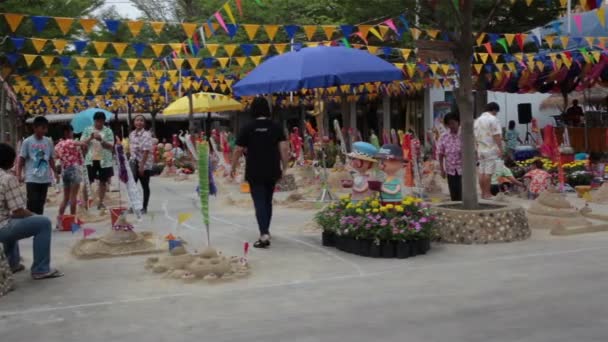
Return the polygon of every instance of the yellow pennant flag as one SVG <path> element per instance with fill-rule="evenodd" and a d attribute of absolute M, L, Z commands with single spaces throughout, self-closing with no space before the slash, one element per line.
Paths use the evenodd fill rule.
<path fill-rule="evenodd" d="M 553 36 L 545 36 L 544 39 L 546 41 L 549 48 L 553 48 L 553 45 L 555 37 Z"/>
<path fill-rule="evenodd" d="M 124 52 L 128 45 L 127 43 L 115 43 L 117 42 L 113 43 L 112 44 L 118 56 L 121 57 L 124 53 Z"/>
<path fill-rule="evenodd" d="M 88 64 L 89 60 L 89 58 L 85 57 L 74 57 L 74 58 L 81 69 L 85 69 L 87 64 Z"/>
<path fill-rule="evenodd" d="M 569 58 L 565 57 L 564 56 L 563 61 L 564 63 L 569 70 L 571 66 L 572 65 L 572 61 Z"/>
<path fill-rule="evenodd" d="M 79 87 L 81 91 L 81 93 L 83 96 L 87 94 L 88 90 L 88 85 L 85 83 L 81 83 L 80 82 Z"/>
<path fill-rule="evenodd" d="M 165 44 L 149 44 L 156 57 L 159 57 L 162 53 L 165 47 Z"/>
<path fill-rule="evenodd" d="M 441 65 L 443 73 L 447 76 L 449 73 L 451 66 L 448 64 L 443 64 Z"/>
<path fill-rule="evenodd" d="M 97 23 L 98 22 L 97 19 L 89 18 L 82 18 L 78 20 L 83 29 L 87 34 L 92 32 L 92 30 Z"/>
<path fill-rule="evenodd" d="M 130 71 L 119 71 L 120 78 L 124 80 L 125 80 L 129 77 L 130 73 Z"/>
<path fill-rule="evenodd" d="M 561 36 L 560 39 L 562 46 L 562 48 L 566 49 L 568 46 L 569 41 L 569 37 L 567 36 Z"/>
<path fill-rule="evenodd" d="M 157 35 L 159 37 L 165 25 L 165 23 L 163 22 L 149 22 L 149 23 L 153 30 Z"/>
<path fill-rule="evenodd" d="M 56 49 L 58 53 L 63 53 L 63 51 L 68 42 L 66 40 L 60 39 L 53 39 L 53 45 L 55 45 L 55 51 Z"/>
<path fill-rule="evenodd" d="M 11 30 L 11 32 L 15 32 L 19 26 L 23 19 L 24 15 L 11 13 L 5 13 L 4 16 Z"/>
<path fill-rule="evenodd" d="M 228 62 L 231 59 L 226 57 L 227 58 L 217 58 L 217 59 L 222 67 L 224 68 L 226 67 Z"/>
<path fill-rule="evenodd" d="M 65 36 L 70 30 L 74 20 L 73 18 L 54 17 L 55 20 L 60 29 Z"/>
<path fill-rule="evenodd" d="M 224 45 L 224 49 L 230 58 L 231 57 L 232 57 L 237 47 L 237 45 L 235 44 L 226 44 L 228 45 Z"/>
<path fill-rule="evenodd" d="M 24 54 L 23 55 L 23 56 L 26 62 L 28 67 L 30 67 L 35 60 L 37 59 L 38 55 Z"/>
<path fill-rule="evenodd" d="M 53 64 L 55 57 L 53 56 L 41 56 L 44 63 L 47 68 L 52 66 L 51 65 Z"/>
<path fill-rule="evenodd" d="M 244 67 L 247 61 L 247 58 L 245 57 L 235 57 L 236 61 L 239 66 Z"/>
<path fill-rule="evenodd" d="M 510 46 L 514 43 L 513 42 L 515 37 L 515 34 L 504 34 L 505 37 L 509 47 Z"/>
<path fill-rule="evenodd" d="M 407 61 L 408 60 L 412 50 L 410 49 L 401 49 L 400 51 L 403 57 L 403 59 Z"/>
<path fill-rule="evenodd" d="M 321 26 L 323 30 L 326 35 L 327 39 L 330 40 L 332 39 L 334 33 L 336 32 L 337 28 L 336 26 L 324 25 L 322 26 Z"/>
<path fill-rule="evenodd" d="M 481 45 L 483 42 L 486 36 L 486 33 L 481 33 L 477 38 L 477 45 Z"/>
<path fill-rule="evenodd" d="M 369 53 L 375 55 L 376 55 L 379 48 L 376 46 L 368 46 L 367 48 Z"/>
<path fill-rule="evenodd" d="M 105 52 L 105 51 L 108 45 L 108 42 L 94 41 L 93 40 L 93 45 L 99 57 L 100 56 Z"/>
<path fill-rule="evenodd" d="M 191 69 L 196 69 L 200 60 L 200 58 L 189 58 L 187 59 L 189 66 L 190 64 Z"/>
<path fill-rule="evenodd" d="M 303 28 L 304 31 L 306 36 L 309 41 L 313 39 L 314 35 L 316 32 L 318 27 L 315 25 L 304 25 Z"/>
<path fill-rule="evenodd" d="M 103 68 L 104 63 L 105 65 L 106 58 L 92 58 L 92 59 L 98 70 L 102 70 Z"/>
<path fill-rule="evenodd" d="M 272 46 L 269 44 L 257 44 L 257 46 L 264 57 L 265 56 L 268 54 L 270 46 Z"/>
<path fill-rule="evenodd" d="M 77 75 L 79 79 L 85 78 L 86 74 L 86 71 L 84 70 L 75 70 L 76 75 Z"/>
<path fill-rule="evenodd" d="M 526 3 L 528 7 L 531 6 L 531 5 L 534 0 L 526 0 Z"/>
<path fill-rule="evenodd" d="M 242 25 L 246 32 L 250 40 L 254 40 L 255 37 L 260 27 L 260 25 L 256 25 L 244 24 L 246 25 Z"/>
<path fill-rule="evenodd" d="M 595 37 L 587 37 L 585 38 L 589 46 L 592 47 L 595 45 Z"/>
<path fill-rule="evenodd" d="M 90 86 L 90 90 L 92 94 L 96 94 L 100 85 L 100 83 L 92 83 Z"/>
<path fill-rule="evenodd" d="M 236 22 L 231 9 L 229 5 L 229 2 L 226 2 L 223 7 L 223 8 L 230 19 L 232 23 L 236 25 Z"/>
<path fill-rule="evenodd" d="M 439 65 L 437 64 L 430 64 L 429 66 L 433 73 L 433 74 L 437 74 L 437 69 L 438 71 Z"/>
<path fill-rule="evenodd" d="M 596 14 L 600 23 L 602 27 L 606 27 L 606 20 L 605 5 L 602 5 L 597 9 Z"/>
<path fill-rule="evenodd" d="M 250 56 L 251 61 L 253 62 L 255 66 L 258 66 L 260 64 L 262 56 Z"/>
<path fill-rule="evenodd" d="M 100 77 L 102 71 L 96 70 L 89 70 L 89 72 L 93 78 L 99 78 L 99 75 Z"/>
<path fill-rule="evenodd" d="M 283 54 L 285 51 L 288 44 L 284 43 L 280 43 L 282 44 L 274 44 L 274 47 L 278 54 Z"/>
<path fill-rule="evenodd" d="M 36 51 L 36 52 L 41 53 L 39 52 L 43 49 L 47 42 L 47 40 L 45 39 L 30 38 L 31 41 Z"/>
<path fill-rule="evenodd" d="M 601 57 L 601 52 L 599 51 L 594 51 L 593 50 L 592 55 L 595 61 L 595 63 L 598 63 Z"/>
<path fill-rule="evenodd" d="M 427 29 L 426 32 L 431 38 L 436 39 L 440 31 L 435 29 Z"/>
<path fill-rule="evenodd" d="M 199 24 L 193 23 L 182 23 L 182 26 L 188 38 L 191 38 L 196 30 L 198 25 Z"/>
<path fill-rule="evenodd" d="M 501 55 L 502 54 L 494 53 L 492 54 L 491 55 L 492 61 L 495 63 L 497 63 L 498 60 Z"/>
<path fill-rule="evenodd" d="M 489 54 L 487 53 L 478 53 L 478 55 L 483 63 L 484 64 L 486 64 L 488 60 Z"/>
<path fill-rule="evenodd" d="M 169 45 L 173 51 L 179 54 L 182 48 L 183 44 L 181 43 L 170 43 Z"/>
<path fill-rule="evenodd" d="M 137 64 L 137 62 L 140 60 L 133 58 L 127 58 L 125 59 L 124 59 L 128 66 L 131 71 L 133 71 Z"/>
<path fill-rule="evenodd" d="M 274 40 L 274 38 L 275 38 L 279 28 L 279 25 L 264 25 L 264 28 L 267 35 L 270 40 Z"/>
<path fill-rule="evenodd" d="M 539 71 L 543 72 L 545 67 L 544 63 L 540 61 L 537 61 L 536 63 L 536 67 L 537 67 Z"/>
<path fill-rule="evenodd" d="M 144 23 L 143 21 L 136 20 L 138 21 L 127 21 L 127 26 L 133 36 L 133 37 L 137 37 L 141 31 Z"/>
<path fill-rule="evenodd" d="M 589 191 L 585 191 L 582 195 L 582 198 L 587 202 L 592 202 L 593 200 L 593 199 Z"/>
<path fill-rule="evenodd" d="M 181 69 L 184 59 L 180 58 L 176 58 L 172 59 L 172 60 L 174 64 L 175 64 L 177 69 Z"/>
<path fill-rule="evenodd" d="M 567 7 L 568 1 L 569 0 L 560 0 L 560 6 L 563 8 Z"/>
<path fill-rule="evenodd" d="M 372 26 L 369 30 L 369 32 L 370 32 L 376 37 L 380 40 L 383 41 L 383 38 L 381 34 L 373 27 Z M 418 32 L 420 32 L 419 29 Z"/>
<path fill-rule="evenodd" d="M 202 74 L 204 70 L 205 69 L 194 69 L 194 71 L 195 75 L 199 78 L 201 78 Z"/>
<path fill-rule="evenodd" d="M 411 28 L 410 30 L 413 38 L 414 40 L 418 40 L 421 34 L 421 31 L 419 29 L 415 28 Z"/>
<path fill-rule="evenodd" d="M 219 46 L 218 44 L 207 44 L 206 47 L 211 55 L 211 56 L 215 57 L 217 53 Z"/>
<path fill-rule="evenodd" d="M 483 64 L 474 64 L 474 69 L 476 70 L 477 74 L 480 74 L 483 67 Z"/>

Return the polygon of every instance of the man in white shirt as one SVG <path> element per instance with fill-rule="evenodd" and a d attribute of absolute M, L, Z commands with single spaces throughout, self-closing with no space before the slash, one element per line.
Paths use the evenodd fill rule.
<path fill-rule="evenodd" d="M 489 199 L 492 197 L 491 192 L 491 177 L 496 172 L 497 166 L 497 162 L 501 160 L 503 148 L 502 144 L 502 128 L 499 121 L 496 116 L 500 109 L 497 103 L 491 102 L 485 106 L 485 111 L 480 117 L 475 120 L 474 128 L 479 165 L 479 182 L 483 199 Z"/>

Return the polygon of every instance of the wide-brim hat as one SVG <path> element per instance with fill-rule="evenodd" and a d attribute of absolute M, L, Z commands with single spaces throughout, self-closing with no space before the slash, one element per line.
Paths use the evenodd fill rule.
<path fill-rule="evenodd" d="M 353 143 L 352 152 L 348 153 L 348 157 L 365 161 L 374 162 L 378 162 L 374 157 L 378 151 L 376 147 L 369 143 L 360 141 Z"/>
<path fill-rule="evenodd" d="M 377 159 L 384 160 L 404 161 L 403 155 L 403 149 L 398 145 L 394 144 L 384 144 L 378 151 L 375 156 Z"/>

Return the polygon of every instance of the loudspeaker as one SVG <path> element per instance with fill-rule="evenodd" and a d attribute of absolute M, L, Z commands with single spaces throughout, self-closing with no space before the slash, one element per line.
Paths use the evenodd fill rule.
<path fill-rule="evenodd" d="M 520 103 L 522 104 L 518 104 L 518 118 L 519 124 L 528 124 L 532 122 L 532 107 L 531 103 Z"/>

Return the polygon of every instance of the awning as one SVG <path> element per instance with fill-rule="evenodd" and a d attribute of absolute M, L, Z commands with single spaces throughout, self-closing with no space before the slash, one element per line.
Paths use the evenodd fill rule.
<path fill-rule="evenodd" d="M 49 114 L 45 116 L 50 123 L 57 123 L 70 122 L 75 114 Z M 171 122 L 188 121 L 188 115 L 174 115 L 166 116 L 159 113 L 156 117 L 156 122 Z M 230 120 L 230 113 L 212 113 L 210 117 L 214 120 Z M 120 122 L 126 122 L 128 118 L 128 114 L 124 113 L 119 113 L 118 118 Z M 130 116 L 134 117 L 141 114 L 149 121 L 152 120 L 152 116 L 148 113 L 135 113 Z M 207 119 L 207 113 L 198 113 L 194 115 L 194 119 Z M 33 117 L 26 119 L 26 123 L 31 124 L 35 118 Z"/>

